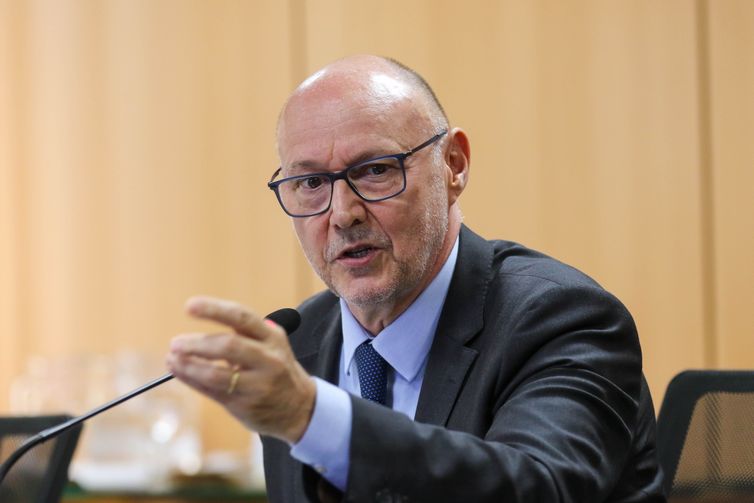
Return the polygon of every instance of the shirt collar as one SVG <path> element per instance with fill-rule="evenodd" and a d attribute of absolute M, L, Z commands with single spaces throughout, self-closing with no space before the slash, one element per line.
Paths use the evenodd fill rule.
<path fill-rule="evenodd" d="M 413 381 L 422 367 L 431 346 L 442 309 L 449 287 L 457 258 L 459 241 L 457 237 L 451 252 L 442 268 L 432 281 L 409 307 L 395 320 L 375 336 L 372 344 L 375 350 L 407 381 Z M 343 353 L 344 373 L 348 374 L 353 361 L 354 352 L 359 345 L 371 337 L 353 316 L 345 301 L 341 297 L 340 302 L 343 338 Z"/>

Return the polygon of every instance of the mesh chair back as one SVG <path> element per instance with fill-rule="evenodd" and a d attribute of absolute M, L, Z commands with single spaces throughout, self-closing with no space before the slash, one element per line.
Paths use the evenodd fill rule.
<path fill-rule="evenodd" d="M 14 463 L 0 484 L 0 503 L 50 503 L 60 501 L 63 489 L 67 479 L 68 467 L 81 430 L 81 424 L 58 436 L 33 447 Z M 70 419 L 70 416 L 59 415 L 55 416 L 11 417 L 0 417 L 0 463 L 3 468 L 11 455 L 26 441 L 41 431 Z"/>
<path fill-rule="evenodd" d="M 665 486 L 670 502 L 718 503 L 733 502 L 754 502 L 754 371 L 686 371 L 675 377 L 669 385 L 658 418 L 658 451 L 665 478 Z"/>

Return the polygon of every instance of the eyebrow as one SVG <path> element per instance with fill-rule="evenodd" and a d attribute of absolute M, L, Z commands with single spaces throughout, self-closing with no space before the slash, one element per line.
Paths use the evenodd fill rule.
<path fill-rule="evenodd" d="M 297 161 L 282 170 L 287 176 L 295 176 L 299 173 L 323 173 L 328 171 L 321 163 L 309 160 Z M 381 153 L 381 155 L 374 150 L 368 150 L 359 154 L 346 164 L 336 171 L 340 171 L 369 160 L 393 155 L 397 155 L 404 152 Z"/>
<path fill-rule="evenodd" d="M 313 161 L 303 160 L 305 161 L 297 161 L 288 167 L 284 167 L 280 170 L 288 176 L 295 176 L 299 172 L 312 172 L 310 173 L 319 172 L 324 172 L 325 170 L 320 163 Z"/>

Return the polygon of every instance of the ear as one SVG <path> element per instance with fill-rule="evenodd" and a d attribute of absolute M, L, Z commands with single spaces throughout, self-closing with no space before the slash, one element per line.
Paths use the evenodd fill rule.
<path fill-rule="evenodd" d="M 448 168 L 448 202 L 449 206 L 453 205 L 457 200 L 468 182 L 470 166 L 470 146 L 468 138 L 464 131 L 459 128 L 453 128 L 448 134 L 448 147 L 446 152 L 445 161 Z"/>

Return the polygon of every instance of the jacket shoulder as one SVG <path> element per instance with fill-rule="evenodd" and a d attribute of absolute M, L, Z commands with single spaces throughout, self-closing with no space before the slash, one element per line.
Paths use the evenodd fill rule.
<path fill-rule="evenodd" d="M 564 263 L 545 254 L 512 241 L 496 240 L 487 242 L 493 247 L 493 274 L 499 276 L 506 276 L 508 281 L 519 281 L 526 282 L 539 281 L 562 287 L 592 287 L 601 289 L 600 285 L 592 278 L 574 267 Z"/>
<path fill-rule="evenodd" d="M 339 301 L 338 297 L 328 290 L 324 290 L 304 300 L 297 308 L 302 317 L 302 325 L 306 318 L 320 316 L 329 311 L 334 305 L 338 305 Z"/>

